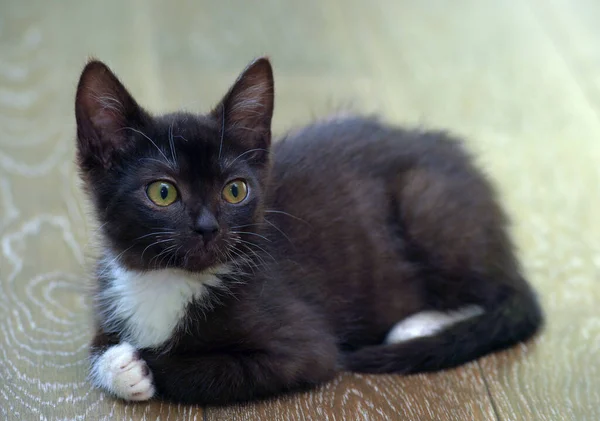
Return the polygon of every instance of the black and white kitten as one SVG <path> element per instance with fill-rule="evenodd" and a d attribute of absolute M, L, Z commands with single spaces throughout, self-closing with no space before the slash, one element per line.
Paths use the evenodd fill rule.
<path fill-rule="evenodd" d="M 78 164 L 104 238 L 104 253 L 98 264 L 95 300 L 96 335 L 91 346 L 91 377 L 94 385 L 126 400 L 145 400 L 155 397 L 181 402 L 219 404 L 263 398 L 316 385 L 332 378 L 339 371 L 412 373 L 453 367 L 531 337 L 542 323 L 542 314 L 534 293 L 523 278 L 506 230 L 506 220 L 490 185 L 473 164 L 460 142 L 441 132 L 401 130 L 364 117 L 333 118 L 304 127 L 271 144 L 274 86 L 270 62 L 264 58 L 251 62 L 216 108 L 205 116 L 182 113 L 153 116 L 140 107 L 106 65 L 95 60 L 87 64 L 81 76 L 76 97 Z"/>

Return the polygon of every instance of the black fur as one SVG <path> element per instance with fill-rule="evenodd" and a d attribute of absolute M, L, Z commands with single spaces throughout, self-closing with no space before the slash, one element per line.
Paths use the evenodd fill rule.
<path fill-rule="evenodd" d="M 217 404 L 256 399 L 309 387 L 331 379 L 338 370 L 411 373 L 452 367 L 530 338 L 540 327 L 543 318 L 537 300 L 522 275 L 506 230 L 507 222 L 490 185 L 457 140 L 444 133 L 407 130 L 391 127 L 367 117 L 332 118 L 292 132 L 271 146 L 270 126 L 273 109 L 273 84 L 270 64 L 263 58 L 248 67 L 214 111 L 204 116 L 178 113 L 154 117 L 139 107 L 106 66 L 92 61 L 83 71 L 77 95 L 78 161 L 111 254 L 118 255 L 122 265 L 135 270 L 174 267 L 197 273 L 217 262 L 235 264 L 237 272 L 222 279 L 229 289 L 211 291 L 212 308 L 200 303 L 190 304 L 184 323 L 164 347 L 139 350 L 151 369 L 159 396 L 173 401 Z M 486 312 L 432 336 L 392 345 L 381 344 L 389 330 L 400 320 L 424 310 L 451 311 L 469 305 L 480 305 Z M 170 179 L 179 189 L 181 200 L 166 208 L 154 207 L 145 194 L 145 186 L 157 179 Z M 225 204 L 220 194 L 224 184 L 234 178 L 246 179 L 250 187 L 250 199 L 238 205 Z M 220 224 L 218 236 L 208 242 L 192 230 L 193 221 L 207 208 Z M 91 351 L 98 354 L 120 339 L 99 329 Z M 99 289 L 111 280 L 99 279 Z"/>

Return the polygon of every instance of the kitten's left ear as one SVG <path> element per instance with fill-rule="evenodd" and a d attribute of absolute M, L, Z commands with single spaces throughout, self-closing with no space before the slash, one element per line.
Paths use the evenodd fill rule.
<path fill-rule="evenodd" d="M 226 137 L 248 149 L 260 148 L 268 149 L 271 141 L 271 123 L 274 105 L 274 85 L 272 68 L 268 59 L 264 57 L 254 61 L 247 66 L 218 106 L 213 110 L 212 114 L 224 128 Z"/>

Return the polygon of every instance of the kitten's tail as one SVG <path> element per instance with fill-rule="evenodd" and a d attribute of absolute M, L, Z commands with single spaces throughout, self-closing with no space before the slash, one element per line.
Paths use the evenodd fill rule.
<path fill-rule="evenodd" d="M 376 373 L 396 372 L 405 374 L 438 370 L 455 367 L 495 351 L 507 348 L 530 338 L 539 330 L 543 323 L 543 313 L 532 290 L 515 292 L 508 296 L 498 297 L 494 304 L 487 305 L 483 313 L 455 324 L 431 336 L 421 337 L 398 343 L 369 346 L 350 352 L 344 356 L 344 364 L 346 369 L 357 372 Z"/>

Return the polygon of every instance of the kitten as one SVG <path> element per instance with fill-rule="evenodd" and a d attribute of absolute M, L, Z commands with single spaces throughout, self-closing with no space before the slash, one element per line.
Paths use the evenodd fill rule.
<path fill-rule="evenodd" d="M 105 249 L 97 267 L 97 289 L 94 301 L 97 333 L 91 345 L 91 378 L 94 385 L 125 400 L 163 399 L 200 404 L 222 404 L 263 398 L 327 382 L 339 371 L 416 373 L 453 367 L 530 338 L 542 324 L 542 314 L 535 295 L 522 276 L 507 233 L 506 220 L 489 183 L 475 167 L 459 141 L 444 133 L 391 128 L 369 117 L 339 117 L 315 123 L 294 132 L 271 144 L 271 121 L 275 102 L 271 63 L 262 57 L 248 66 L 213 111 L 205 115 L 182 113 L 153 116 L 140 107 L 108 67 L 98 61 L 89 61 L 81 76 L 76 97 L 78 165 L 101 228 Z"/>

